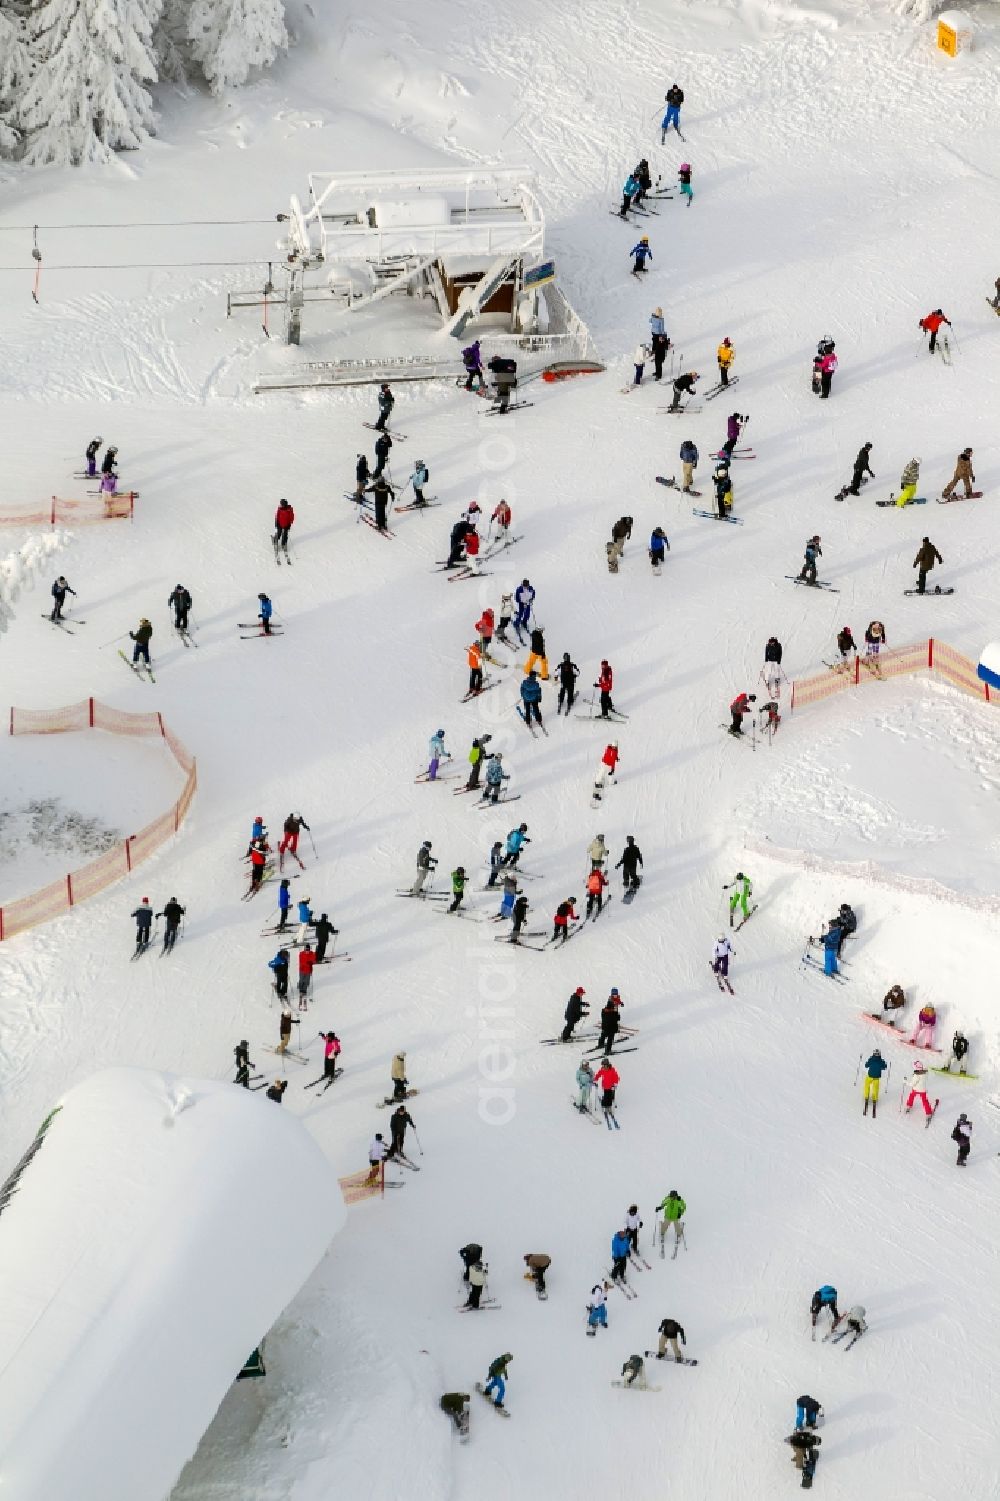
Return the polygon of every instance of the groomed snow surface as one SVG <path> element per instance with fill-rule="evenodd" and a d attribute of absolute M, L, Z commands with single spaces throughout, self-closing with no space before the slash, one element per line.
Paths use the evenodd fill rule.
<path fill-rule="evenodd" d="M 255 377 L 338 349 L 331 315 L 307 307 L 301 352 L 265 344 L 253 311 L 226 323 L 225 290 L 261 283 L 276 226 L 46 233 L 41 307 L 28 303 L 30 271 L 6 276 L 0 369 L 6 492 L 12 504 L 67 493 L 91 435 L 120 445 L 123 481 L 141 491 L 134 522 L 82 529 L 59 556 L 87 625 L 68 638 L 45 623 L 47 576 L 19 602 L 2 650 L 5 702 L 42 707 L 93 695 L 126 709 L 158 709 L 199 761 L 199 792 L 181 836 L 132 879 L 64 919 L 0 947 L 0 1170 L 14 1165 L 52 1104 L 73 1084 L 118 1063 L 222 1080 L 241 1036 L 269 1074 L 278 1021 L 267 981 L 269 893 L 239 904 L 250 819 L 303 809 L 317 844 L 294 890 L 331 915 L 354 962 L 321 969 L 286 1097 L 339 1175 L 362 1167 L 395 1050 L 406 1048 L 423 1169 L 379 1202 L 361 1204 L 269 1339 L 267 1380 L 233 1387 L 173 1493 L 174 1501 L 324 1501 L 332 1494 L 485 1501 L 586 1494 L 770 1501 L 798 1485 L 785 1445 L 798 1393 L 813 1393 L 827 1412 L 816 1487 L 832 1501 L 984 1501 L 994 1495 L 998 1448 L 990 1401 L 997 1333 L 996 901 L 996 711 L 924 677 L 864 686 L 784 720 L 773 744 L 737 745 L 721 732 L 734 693 L 755 687 L 767 636 L 782 638 L 788 677 L 819 671 L 840 627 L 884 620 L 890 647 L 937 636 L 975 659 L 996 633 L 997 321 L 985 303 L 995 280 L 997 21 L 982 5 L 977 51 L 951 65 L 922 31 L 872 5 L 511 5 L 464 14 L 437 0 L 416 10 L 391 4 L 291 16 L 300 44 L 259 83 L 225 100 L 167 99 L 157 140 L 108 172 L 9 174 L 0 192 L 0 224 L 270 218 L 314 169 L 527 162 L 539 175 L 559 277 L 611 367 L 604 377 L 530 391 L 535 406 L 500 423 L 458 392 L 399 392 L 394 476 L 424 457 L 441 509 L 398 517 L 392 542 L 357 524 L 343 499 L 374 408 L 372 392 L 252 398 Z M 603 830 L 616 857 L 632 832 L 645 853 L 645 886 L 557 955 L 511 952 L 492 929 L 394 898 L 428 837 L 445 873 L 464 863 L 476 914 L 489 843 L 528 822 L 527 890 L 542 925 L 586 876 L 585 844 Z M 569 650 L 589 685 L 603 655 L 615 666 L 622 770 L 598 814 L 588 804 L 603 731 L 546 705 L 550 739 L 532 742 L 515 716 L 516 667 L 480 703 L 460 706 L 473 620 L 527 573 L 552 658 Z M 733 466 L 740 528 L 699 519 L 653 475 L 677 473 L 681 438 L 699 443 L 704 492 L 728 403 L 682 420 L 659 415 L 667 393 L 618 394 L 657 304 L 687 365 L 711 374 L 718 341 L 732 337 L 757 460 Z M 617 984 L 640 1047 L 620 1059 L 619 1132 L 595 1128 L 569 1109 L 577 1050 L 544 1048 L 577 984 L 596 1010 Z M 940 1009 L 939 1040 L 965 1030 L 979 1083 L 942 1081 L 934 1124 L 896 1113 L 911 1054 L 860 1020 L 894 981 Z M 584 1338 L 584 1307 L 629 1202 L 641 1203 L 647 1256 L 653 1205 L 673 1186 L 688 1200 L 688 1251 L 632 1276 L 638 1300 L 611 1292 L 609 1332 Z M 458 759 L 479 730 L 492 732 L 522 801 L 491 814 L 413 778 L 439 725 Z M 524 539 L 480 587 L 432 573 L 460 507 L 505 495 Z M 693 163 L 695 203 L 663 203 L 644 286 L 627 274 L 635 232 L 607 214 L 640 154 L 668 178 Z M 660 1393 L 614 1391 L 609 1383 L 668 1315 L 682 1321 L 698 1368 L 652 1368 Z M 514 1352 L 505 1424 L 475 1399 L 470 1446 L 458 1448 L 437 1399 L 472 1385 L 503 1350 Z M 735 940 L 734 999 L 715 989 L 707 956 L 725 922 L 722 886 L 741 867 L 753 876 L 760 910 Z M 187 905 L 187 930 L 173 957 L 131 964 L 131 907 L 144 895 Z M 861 916 L 841 987 L 799 967 L 804 938 L 845 899 Z M 809 1341 L 808 1299 L 826 1281 L 869 1310 L 870 1332 L 854 1350 Z M 460 1316 L 459 1246 L 482 1242 L 499 1311 Z M 62 753 L 43 740 L 55 798 L 125 826 Z M 151 617 L 157 687 L 134 680 L 105 641 Z M 893 1062 L 878 1121 L 863 1118 L 855 1067 L 877 1041 Z M 948 598 L 904 598 L 924 533 L 941 549 Z M 316 1032 L 332 1025 L 343 1039 L 345 1075 L 325 1096 L 302 1091 L 322 1067 Z M 951 369 L 922 350 L 917 319 L 941 305 L 956 326 Z M 966 444 L 985 498 L 945 507 L 934 502 Z M 270 590 L 287 632 L 271 641 L 237 639 L 260 588 Z M 165 599 L 179 579 L 194 593 L 197 651 L 171 636 Z M 685 88 L 684 143 L 658 147 L 657 109 L 675 77 Z M 296 506 L 292 568 L 276 568 L 267 534 L 280 495 Z M 809 361 L 827 331 L 842 360 L 828 403 L 810 395 Z M 57 264 L 227 260 L 234 269 L 57 272 Z M 924 508 L 877 509 L 912 455 L 921 456 Z M 836 596 L 787 583 L 814 531 Z M 620 575 L 608 576 L 603 545 L 620 513 L 637 517 Z M 866 439 L 877 476 L 860 498 L 833 503 Z M 960 1109 L 974 1120 L 973 1157 L 960 1173 L 948 1135 Z M 553 1256 L 546 1304 L 520 1276 L 529 1251 Z M 651 576 L 643 544 L 658 523 L 672 542 L 663 577 Z M 271 1168 L 244 1177 L 263 1219 L 276 1192 Z M 28 263 L 21 231 L 3 235 L 5 265 Z M 129 1425 L 108 1470 L 149 1440 Z M 485 1121 L 496 1088 L 510 1092 L 502 1126 Z M 5 786 L 23 747 L 0 742 Z"/>

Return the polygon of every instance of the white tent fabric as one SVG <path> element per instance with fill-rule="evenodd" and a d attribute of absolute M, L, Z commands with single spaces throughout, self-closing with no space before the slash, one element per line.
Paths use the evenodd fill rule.
<path fill-rule="evenodd" d="M 21 1501 L 75 1497 L 93 1501 L 163 1501 L 245 1360 L 313 1271 L 347 1214 L 334 1171 L 297 1118 L 274 1102 L 231 1085 L 118 1067 L 93 1076 L 66 1094 L 0 1215 L 0 1491 Z"/>

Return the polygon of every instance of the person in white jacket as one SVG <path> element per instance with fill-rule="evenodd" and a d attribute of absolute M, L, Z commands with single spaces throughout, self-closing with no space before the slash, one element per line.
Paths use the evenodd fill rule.
<path fill-rule="evenodd" d="M 595 1336 L 599 1325 L 607 1330 L 607 1292 L 610 1284 L 606 1281 L 593 1285 L 588 1306 L 588 1322 L 587 1335 Z"/>
<path fill-rule="evenodd" d="M 639 386 L 642 382 L 645 362 L 651 352 L 650 347 L 644 343 L 640 343 L 636 348 L 633 356 L 635 369 L 634 385 Z"/>
<path fill-rule="evenodd" d="M 726 935 L 720 935 L 713 946 L 711 960 L 711 964 L 713 971 L 717 976 L 728 977 L 729 958 L 735 953 Z"/>
<path fill-rule="evenodd" d="M 607 846 L 603 834 L 598 834 L 588 847 L 587 854 L 591 861 L 592 871 L 600 869 L 604 864 L 607 857 Z"/>
<path fill-rule="evenodd" d="M 845 1348 L 849 1349 L 867 1330 L 866 1309 L 861 1305 L 856 1305 L 849 1308 L 839 1321 L 845 1324 L 844 1334 L 850 1332 L 852 1337 Z"/>
<path fill-rule="evenodd" d="M 381 1133 L 376 1133 L 369 1145 L 368 1154 L 370 1169 L 368 1181 L 372 1183 L 377 1181 L 381 1170 L 382 1164 L 387 1155 L 387 1149 Z"/>
<path fill-rule="evenodd" d="M 933 1113 L 933 1108 L 928 1098 L 927 1091 L 928 1076 L 924 1066 L 918 1059 L 914 1067 L 914 1071 L 904 1087 L 910 1089 L 905 1108 L 908 1113 L 917 1099 L 920 1101 L 926 1117 L 930 1117 Z"/>

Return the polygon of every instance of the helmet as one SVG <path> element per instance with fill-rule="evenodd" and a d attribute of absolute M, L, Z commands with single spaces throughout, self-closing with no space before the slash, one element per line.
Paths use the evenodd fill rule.
<path fill-rule="evenodd" d="M 880 1050 L 876 1047 L 873 1051 L 873 1056 L 880 1057 L 882 1056 Z"/>
<path fill-rule="evenodd" d="M 429 838 L 423 841 L 423 846 L 428 848 L 432 847 L 432 842 Z"/>
<path fill-rule="evenodd" d="M 263 600 L 267 598 L 267 595 L 263 592 L 259 592 L 257 598 Z"/>
<path fill-rule="evenodd" d="M 681 171 L 691 171 L 690 164 L 686 162 L 682 162 L 679 169 Z"/>
<path fill-rule="evenodd" d="M 737 871 L 735 879 L 737 880 L 741 880 L 745 879 L 744 873 L 741 871 Z"/>
<path fill-rule="evenodd" d="M 641 244 L 649 244 L 649 236 L 643 235 L 640 241 Z"/>
<path fill-rule="evenodd" d="M 585 988 L 579 985 L 574 993 L 578 995 L 582 995 L 586 994 Z"/>
<path fill-rule="evenodd" d="M 522 822 L 519 826 L 519 832 L 527 832 L 528 825 Z"/>
<path fill-rule="evenodd" d="M 918 1059 L 915 1063 L 914 1068 L 915 1072 L 920 1072 L 925 1071 L 925 1066 L 923 1062 Z"/>
<path fill-rule="evenodd" d="M 446 731 L 442 728 L 439 728 L 436 732 L 436 737 L 443 737 Z"/>
<path fill-rule="evenodd" d="M 498 751 L 493 753 L 493 758 L 498 760 L 502 760 L 502 752 Z"/>
<path fill-rule="evenodd" d="M 619 995 L 620 993 L 617 987 L 612 987 L 610 994 L 613 995 Z"/>
<path fill-rule="evenodd" d="M 731 347 L 731 339 L 727 336 L 722 340 L 724 347 Z"/>
<path fill-rule="evenodd" d="M 423 467 L 424 463 L 424 459 L 417 459 L 415 467 L 419 468 Z"/>

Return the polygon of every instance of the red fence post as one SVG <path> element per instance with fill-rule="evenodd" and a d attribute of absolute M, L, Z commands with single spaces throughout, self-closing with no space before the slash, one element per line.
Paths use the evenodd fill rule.
<path fill-rule="evenodd" d="M 791 686 L 790 712 L 793 712 L 795 707 L 795 698 L 796 680 L 793 680 Z"/>
<path fill-rule="evenodd" d="M 4 915 L 3 908 L 0 906 L 0 942 L 4 941 L 5 934 L 4 931 Z"/>
<path fill-rule="evenodd" d="M 159 730 L 162 738 L 165 738 L 165 729 L 162 714 L 161 712 L 157 711 L 157 717 L 159 726 Z"/>
<path fill-rule="evenodd" d="M 92 695 L 89 699 L 89 714 L 88 719 L 89 723 L 89 727 L 93 728 L 95 725 L 95 700 Z"/>
<path fill-rule="evenodd" d="M 124 845 L 127 872 L 131 872 L 132 868 L 130 845 L 132 836 L 125 838 Z"/>
<path fill-rule="evenodd" d="M 131 522 L 134 518 L 134 508 L 135 492 L 129 492 L 129 518 Z"/>
<path fill-rule="evenodd" d="M 50 520 L 50 524 L 53 529 L 56 523 L 56 496 L 51 496 Z"/>
<path fill-rule="evenodd" d="M 860 682 L 860 656 L 856 651 L 854 663 L 854 685 L 858 686 Z"/>
<path fill-rule="evenodd" d="M 72 874 L 68 873 L 66 877 L 67 891 L 68 904 L 71 908 L 74 904 L 72 884 Z"/>
<path fill-rule="evenodd" d="M 12 737 L 14 734 L 14 706 L 11 705 L 9 717 L 9 733 Z"/>
<path fill-rule="evenodd" d="M 934 666 L 933 656 L 934 638 L 928 638 L 928 669 L 932 670 Z"/>

